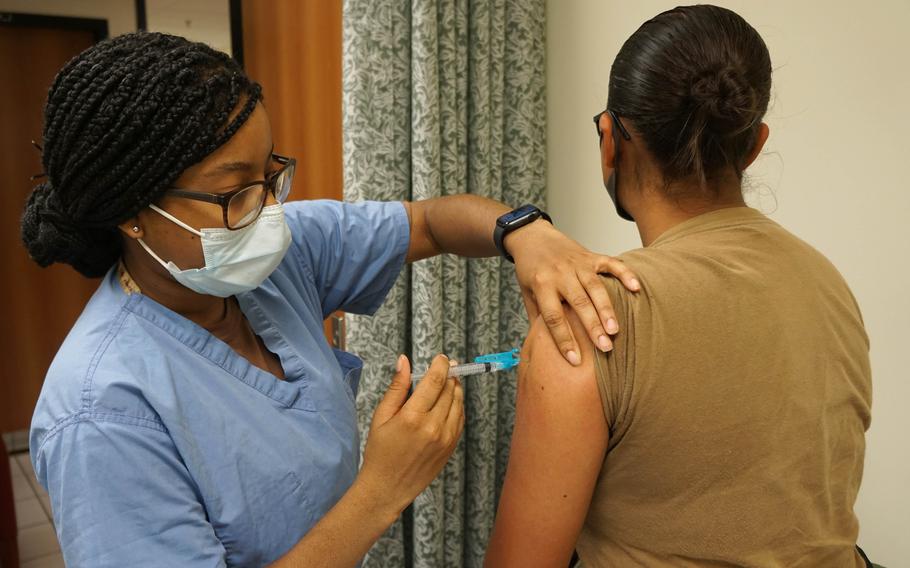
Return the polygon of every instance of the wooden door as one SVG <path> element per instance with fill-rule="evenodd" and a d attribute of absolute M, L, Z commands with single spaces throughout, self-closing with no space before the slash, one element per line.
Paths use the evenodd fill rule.
<path fill-rule="evenodd" d="M 342 199 L 342 0 L 272 0 L 268 1 L 244 0 L 242 4 L 243 50 L 244 66 L 248 74 L 263 86 L 265 105 L 269 114 L 277 153 L 294 157 L 299 161 L 290 199 Z"/>
<path fill-rule="evenodd" d="M 98 284 L 98 280 L 88 280 L 67 266 L 55 265 L 43 270 L 30 260 L 20 238 L 20 219 L 25 201 L 34 183 L 28 177 L 42 171 L 39 152 L 29 143 L 31 139 L 40 140 L 42 132 L 42 111 L 48 89 L 57 71 L 71 58 L 94 43 L 94 32 L 70 29 L 0 26 L 0 136 L 0 268 L 0 296 L 2 319 L 0 323 L 0 432 L 27 429 L 47 369 L 62 341 Z"/>

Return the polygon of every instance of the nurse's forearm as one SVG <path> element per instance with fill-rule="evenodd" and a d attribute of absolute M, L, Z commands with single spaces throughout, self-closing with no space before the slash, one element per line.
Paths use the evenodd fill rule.
<path fill-rule="evenodd" d="M 424 212 L 422 220 L 429 235 L 438 246 L 439 252 L 471 257 L 485 257 L 499 255 L 492 240 L 496 219 L 512 208 L 496 201 L 475 195 L 455 195 L 414 203 L 415 206 L 423 206 Z M 412 227 L 417 216 L 412 221 Z"/>
<path fill-rule="evenodd" d="M 320 568 L 353 567 L 360 562 L 368 550 L 394 521 L 400 513 L 389 506 L 388 501 L 365 484 L 356 480 L 354 484 L 327 514 L 284 556 L 270 566 L 278 568 L 316 567 Z"/>
<path fill-rule="evenodd" d="M 493 242 L 493 235 L 496 219 L 512 209 L 497 201 L 478 196 L 464 194 L 406 203 L 411 224 L 411 243 L 407 259 L 411 262 L 443 253 L 448 253 L 469 257 L 484 257 L 495 256 L 499 254 Z M 511 252 L 512 234 L 505 239 L 506 248 Z M 515 231 L 518 235 L 524 231 Z"/>

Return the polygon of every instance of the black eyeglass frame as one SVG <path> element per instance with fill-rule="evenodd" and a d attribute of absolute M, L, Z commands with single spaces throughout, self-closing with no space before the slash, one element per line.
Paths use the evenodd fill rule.
<path fill-rule="evenodd" d="M 288 183 L 288 189 L 293 179 L 293 172 L 296 167 L 296 159 L 272 153 L 271 159 L 279 163 L 282 167 L 268 175 L 267 179 L 259 180 L 244 184 L 228 192 L 218 194 L 193 190 L 184 188 L 171 188 L 164 191 L 165 195 L 201 201 L 219 205 L 222 209 L 224 226 L 230 230 L 239 230 L 253 223 L 260 216 L 270 191 L 281 204 L 289 195 L 279 196 L 276 190 L 276 182 L 284 172 L 291 170 L 292 176 Z M 231 227 L 228 220 L 228 207 L 231 199 L 236 195 L 256 185 L 265 186 L 257 214 L 241 226 Z"/>
<path fill-rule="evenodd" d="M 608 113 L 613 123 L 619 130 L 623 138 L 627 141 L 631 141 L 631 135 L 623 124 L 618 115 L 613 111 L 609 109 L 605 109 L 593 117 L 593 121 L 599 138 L 599 142 L 602 143 L 603 133 L 599 125 L 599 120 L 604 113 Z"/>

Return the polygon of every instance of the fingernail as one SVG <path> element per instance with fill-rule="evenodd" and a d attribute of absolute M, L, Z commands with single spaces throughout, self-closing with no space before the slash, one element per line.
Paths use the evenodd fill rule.
<path fill-rule="evenodd" d="M 630 282 L 631 285 L 634 290 L 639 290 L 641 286 L 640 285 L 639 281 L 637 279 L 633 278 Z"/>
<path fill-rule="evenodd" d="M 396 372 L 400 372 L 402 370 L 404 355 L 402 354 L 401 356 L 400 354 L 396 364 Z"/>
<path fill-rule="evenodd" d="M 569 350 L 566 354 L 567 359 L 573 366 L 577 366 L 581 364 L 580 356 L 574 351 Z"/>
<path fill-rule="evenodd" d="M 598 339 L 598 346 L 602 351 L 606 352 L 612 349 L 611 344 L 609 340 L 605 335 L 601 335 Z"/>
<path fill-rule="evenodd" d="M 616 334 L 618 331 L 618 323 L 614 318 L 610 318 L 607 322 L 607 332 L 610 334 Z"/>
<path fill-rule="evenodd" d="M 458 364 L 459 363 L 455 360 L 453 359 L 449 361 L 450 367 L 457 366 Z"/>

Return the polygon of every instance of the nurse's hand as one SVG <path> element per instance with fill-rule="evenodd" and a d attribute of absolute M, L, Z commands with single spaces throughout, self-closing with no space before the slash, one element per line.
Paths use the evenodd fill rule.
<path fill-rule="evenodd" d="M 619 259 L 593 253 L 565 235 L 544 220 L 538 220 L 505 236 L 504 245 L 515 260 L 516 273 L 529 319 L 533 322 L 539 314 L 546 324 L 559 350 L 570 364 L 581 365 L 581 350 L 563 311 L 562 304 L 566 303 L 576 312 L 593 343 L 604 352 L 613 348 L 610 337 L 619 330 L 611 300 L 598 274 L 609 273 L 619 278 L 629 291 L 639 291 L 640 285 L 633 272 Z"/>
<path fill-rule="evenodd" d="M 369 549 L 413 500 L 438 474 L 454 450 L 464 427 L 463 392 L 457 379 L 447 379 L 449 360 L 441 355 L 436 357 L 425 377 L 408 398 L 411 376 L 409 363 L 404 356 L 399 358 L 398 369 L 387 392 L 376 408 L 365 448 L 363 466 L 353 484 L 340 499 L 287 553 L 272 564 L 270 568 L 324 567 L 356 568 Z"/>
<path fill-rule="evenodd" d="M 389 388 L 374 413 L 364 453 L 364 459 L 358 482 L 372 488 L 375 494 L 398 515 L 422 492 L 439 473 L 453 452 L 462 433 L 465 422 L 462 387 L 458 379 L 446 378 L 450 360 L 443 355 L 438 355 L 409 398 L 411 370 L 407 358 L 402 355 L 398 362 L 398 369 Z"/>

